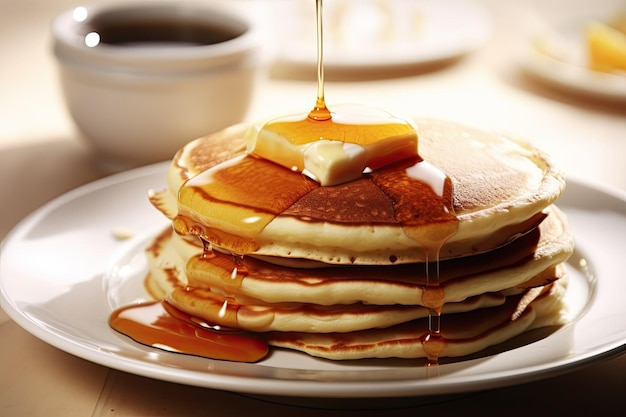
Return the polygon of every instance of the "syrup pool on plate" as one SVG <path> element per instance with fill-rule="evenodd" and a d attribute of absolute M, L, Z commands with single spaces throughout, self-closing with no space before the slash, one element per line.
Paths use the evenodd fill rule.
<path fill-rule="evenodd" d="M 202 320 L 184 313 L 173 307 L 166 301 L 155 301 L 122 307 L 115 310 L 111 315 L 109 321 L 113 328 L 140 343 L 167 351 L 189 354 L 211 358 L 243 362 L 256 362 L 267 354 L 268 348 L 267 344 L 260 335 L 254 335 L 234 329 L 229 329 L 207 323 Z"/>

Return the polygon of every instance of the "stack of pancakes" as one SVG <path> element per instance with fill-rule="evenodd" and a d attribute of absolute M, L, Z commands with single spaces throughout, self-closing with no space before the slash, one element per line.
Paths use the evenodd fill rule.
<path fill-rule="evenodd" d="M 450 234 L 451 220 L 430 216 L 421 206 L 433 184 L 425 184 L 419 196 L 401 179 L 408 166 L 399 163 L 341 185 L 321 186 L 303 175 L 246 154 L 245 126 L 235 126 L 189 143 L 175 155 L 167 174 L 168 189 L 149 193 L 152 204 L 173 222 L 174 227 L 163 231 L 147 249 L 150 271 L 145 283 L 151 295 L 207 322 L 266 334 L 269 345 L 303 351 L 311 355 L 330 359 L 450 357 L 464 356 L 510 339 L 530 329 L 563 324 L 567 314 L 563 301 L 567 280 L 564 263 L 573 252 L 573 239 L 562 212 L 553 204 L 565 187 L 564 177 L 546 155 L 522 141 L 498 134 L 438 120 L 417 120 L 421 161 L 414 166 L 435 166 L 446 175 L 444 194 L 450 191 L 455 233 L 438 241 L 443 246 L 424 244 Z M 434 315 L 440 317 L 436 352 L 426 346 Z M 230 175 L 219 190 L 205 188 L 206 178 L 215 178 Z M 241 219 L 266 218 L 262 226 L 252 234 Z M 411 222 L 398 214 L 411 213 Z"/>

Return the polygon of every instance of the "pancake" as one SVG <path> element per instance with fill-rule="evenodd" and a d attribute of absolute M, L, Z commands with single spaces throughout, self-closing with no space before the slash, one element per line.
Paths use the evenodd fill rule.
<path fill-rule="evenodd" d="M 420 318 L 428 317 L 430 309 L 415 305 L 375 305 L 359 303 L 354 304 L 326 305 L 294 303 L 271 304 L 247 298 L 239 302 L 230 297 L 214 293 L 210 290 L 190 287 L 176 289 L 166 298 L 169 304 L 188 314 L 214 324 L 222 326 L 256 332 L 267 332 L 271 331 L 290 332 L 325 333 L 335 332 L 342 333 L 374 328 L 383 328 Z M 506 297 L 500 293 L 488 293 L 469 298 L 462 302 L 445 304 L 441 314 L 459 313 L 503 304 Z"/>
<path fill-rule="evenodd" d="M 370 329 L 356 332 L 342 333 L 273 332 L 268 335 L 269 345 L 300 351 L 316 357 L 334 360 L 350 360 L 366 358 L 401 358 L 410 359 L 432 357 L 435 350 L 437 358 L 467 356 L 509 340 L 516 336 L 533 329 L 552 326 L 560 326 L 567 322 L 566 307 L 562 302 L 567 286 L 567 279 L 560 279 L 553 284 L 528 290 L 519 295 L 508 297 L 506 302 L 500 306 L 475 310 L 460 314 L 450 314 L 442 317 L 441 336 L 430 346 L 425 340 L 429 334 L 428 319 L 420 319 L 381 329 Z"/>
<path fill-rule="evenodd" d="M 144 286 L 149 295 L 156 300 L 164 299 L 174 288 L 187 286 L 187 280 L 185 266 L 187 260 L 202 253 L 202 249 L 197 247 L 195 244 L 174 234 L 172 228 L 166 228 L 154 238 L 145 250 L 148 266 L 148 274 L 144 282 Z"/>
<path fill-rule="evenodd" d="M 416 305 L 370 305 L 361 303 L 329 306 L 297 303 L 271 304 L 245 297 L 239 302 L 232 297 L 187 285 L 183 274 L 170 272 L 178 269 L 168 262 L 159 264 L 173 287 L 167 298 L 168 302 L 182 311 L 208 322 L 263 333 L 271 346 L 296 350 L 314 356 L 334 360 L 395 357 L 404 358 L 422 358 L 427 356 L 422 340 L 428 332 L 427 320 L 429 309 Z M 500 343 L 531 329 L 548 326 L 558 326 L 567 322 L 566 309 L 563 299 L 567 285 L 567 273 L 562 262 L 519 285 L 497 292 L 489 292 L 468 298 L 461 302 L 447 302 L 441 310 L 441 325 L 445 346 L 437 357 L 458 357 L 472 354 L 486 348 Z M 158 241 L 162 243 L 160 247 L 171 250 L 174 246 L 166 237 L 172 234 L 168 229 Z M 381 291 L 376 282 L 371 282 L 371 287 Z M 154 281 L 154 273 L 146 281 Z"/>
<path fill-rule="evenodd" d="M 204 257 L 196 246 L 168 229 L 151 244 L 147 251 L 151 273 L 150 286 L 159 299 L 172 292 L 175 287 L 187 287 L 205 289 L 231 297 L 236 300 L 254 299 L 258 303 L 310 303 L 326 305 L 362 303 L 380 305 L 402 304 L 407 305 L 424 305 L 427 299 L 426 265 L 422 264 L 365 267 L 357 266 L 322 268 L 290 268 L 247 257 L 238 261 L 231 255 L 215 251 L 211 257 Z M 563 214 L 554 206 L 548 209 L 549 214 L 539 227 L 503 247 L 489 253 L 443 261 L 439 265 L 439 284 L 437 290 L 441 303 L 459 302 L 471 297 L 490 292 L 496 292 L 520 285 L 545 274 L 547 278 L 539 284 L 550 282 L 553 267 L 569 258 L 573 250 L 573 238 L 567 227 Z M 246 271 L 234 277 L 233 272 L 238 268 Z"/>
<path fill-rule="evenodd" d="M 397 218 L 397 205 L 390 196 L 405 166 L 375 171 L 369 177 L 336 186 L 322 187 L 301 175 L 244 155 L 246 126 L 236 126 L 227 130 L 193 141 L 176 154 L 168 173 L 168 190 L 151 194 L 151 201 L 172 220 L 181 214 L 193 220 L 191 225 L 178 225 L 182 229 L 191 230 L 231 252 L 284 259 L 302 259 L 333 264 L 384 265 L 427 261 L 428 255 L 420 236 L 448 225 L 444 220 L 409 227 Z M 505 244 L 541 221 L 540 213 L 557 199 L 565 185 L 563 176 L 546 155 L 522 141 L 503 135 L 448 122 L 433 120 L 417 120 L 421 156 L 426 160 L 416 166 L 437 166 L 448 176 L 454 191 L 453 210 L 458 220 L 457 230 L 438 252 L 441 260 L 485 252 Z M 242 177 L 227 186 L 228 193 L 237 192 L 237 182 L 245 181 L 251 169 L 257 169 L 274 179 L 278 171 L 290 187 L 269 187 L 249 196 L 250 206 L 238 207 L 225 197 L 206 205 L 206 190 L 201 187 L 201 175 L 208 177 L 235 164 L 233 158 L 245 161 Z M 258 233 L 252 233 L 237 218 L 259 215 L 259 211 L 250 207 L 263 197 L 272 203 L 279 197 L 284 200 L 279 212 L 273 213 Z M 406 211 L 412 213 L 420 211 L 426 198 L 406 198 L 411 205 Z M 231 236 L 236 236 L 249 245 L 243 248 L 228 246 Z M 249 180 L 253 184 L 264 184 L 256 172 Z M 281 193 L 287 188 L 291 194 L 286 197 L 272 193 Z M 216 222 L 215 212 L 228 217 Z M 250 193 L 247 185 L 239 194 Z"/>

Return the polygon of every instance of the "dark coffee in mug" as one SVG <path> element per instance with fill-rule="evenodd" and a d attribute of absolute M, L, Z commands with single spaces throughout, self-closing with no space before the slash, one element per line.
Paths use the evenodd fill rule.
<path fill-rule="evenodd" d="M 217 19 L 211 21 L 198 19 L 191 16 L 173 16 L 169 17 L 159 16 L 124 16 L 120 14 L 104 14 L 97 16 L 89 22 L 89 33 L 93 32 L 99 34 L 99 44 L 103 45 L 126 46 L 141 46 L 145 47 L 166 45 L 173 46 L 211 45 L 227 41 L 242 35 L 246 30 L 245 26 L 235 27 L 232 22 L 222 23 Z"/>

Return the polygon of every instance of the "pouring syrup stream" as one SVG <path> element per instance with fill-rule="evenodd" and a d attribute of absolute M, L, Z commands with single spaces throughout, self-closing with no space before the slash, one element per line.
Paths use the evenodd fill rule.
<path fill-rule="evenodd" d="M 324 94 L 324 74 L 323 51 L 323 0 L 316 0 L 316 20 L 317 34 L 316 38 L 317 46 L 317 95 L 315 107 L 310 112 L 307 116 L 311 119 L 317 121 L 329 120 L 331 116 L 330 112 L 326 106 Z"/>

